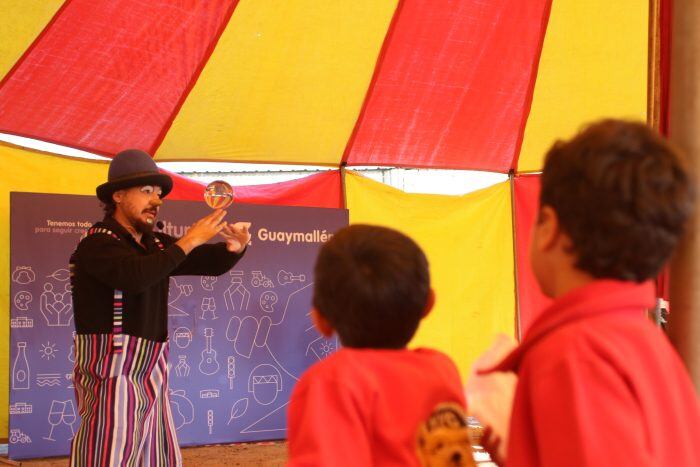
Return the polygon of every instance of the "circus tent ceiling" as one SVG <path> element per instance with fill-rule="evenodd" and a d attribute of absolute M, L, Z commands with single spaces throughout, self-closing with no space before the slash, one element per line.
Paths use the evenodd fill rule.
<path fill-rule="evenodd" d="M 222 0 L 163 2 L 68 0 L 62 2 L 30 2 L 24 11 L 9 9 L 2 28 L 15 32 L 6 55 L 20 57 L 13 63 L 0 63 L 8 71 L 0 85 L 0 131 L 30 137 L 109 156 L 126 147 L 138 147 L 154 153 L 159 160 L 215 160 L 320 164 L 381 165 L 471 169 L 508 172 L 518 160 L 551 6 L 549 0 L 510 0 L 474 1 L 381 0 L 318 2 L 307 0 L 272 2 Z"/>
<path fill-rule="evenodd" d="M 158 161 L 216 161 L 286 163 L 337 166 L 374 165 L 535 172 L 541 168 L 543 153 L 554 139 L 570 134 L 585 122 L 604 116 L 646 118 L 648 3 L 637 0 L 321 0 L 175 0 L 152 2 L 129 0 L 0 0 L 0 132 L 33 138 L 108 156 L 130 146 L 149 150 Z M 513 196 L 518 232 L 525 233 L 537 187 L 537 178 L 524 177 L 463 198 L 406 195 L 350 174 L 344 186 L 337 170 L 298 181 L 237 190 L 245 202 L 336 207 L 346 204 L 354 221 L 392 225 L 416 236 L 429 254 L 444 309 L 455 310 L 467 302 L 470 319 L 486 321 L 489 329 L 508 329 L 512 324 L 513 258 L 509 244 L 523 251 L 525 236 L 512 239 L 511 200 Z M 5 217 L 0 244 L 8 245 L 8 191 L 38 191 L 89 194 L 105 176 L 107 164 L 64 159 L 0 143 L 1 186 L 0 211 Z M 421 338 L 471 344 L 471 349 L 458 348 L 463 368 L 477 351 L 476 340 L 454 338 L 451 314 L 432 322 Z M 173 198 L 196 199 L 202 185 L 177 177 Z M 0 285 L 0 325 L 8 331 L 8 280 Z M 428 223 L 414 220 L 437 217 L 456 238 L 446 243 Z M 478 268 L 468 268 L 472 278 L 453 274 L 456 265 L 471 261 L 488 266 L 492 278 Z M 7 386 L 8 360 L 0 358 L 0 386 Z M 541 297 L 521 295 L 521 307 L 533 309 Z M 7 410 L 0 410 L 0 436 L 6 436 Z M 0 262 L 9 271 L 9 249 L 0 247 Z M 0 354 L 8 355 L 8 338 L 0 339 Z M 521 266 L 518 287 L 531 281 Z M 7 390 L 0 395 L 0 408 L 7 406 Z M 483 283 L 496 284 L 502 288 L 483 291 Z M 446 247 L 460 243 L 460 254 Z"/>
<path fill-rule="evenodd" d="M 0 132 L 24 136 L 109 156 L 128 146 L 146 149 L 159 160 L 211 160 L 335 165 L 378 165 L 486 170 L 499 172 L 536 170 L 539 162 L 522 159 L 551 141 L 546 129 L 581 123 L 580 115 L 607 115 L 612 108 L 617 115 L 644 117 L 639 97 L 646 91 L 638 73 L 645 71 L 646 11 L 629 0 L 613 4 L 599 0 L 493 0 L 476 2 L 471 0 L 346 0 L 320 3 L 313 0 L 265 1 L 239 0 L 144 2 L 133 0 L 2 1 L 0 76 Z M 589 79 L 604 69 L 610 75 L 604 86 L 604 78 Z M 559 114 L 551 111 L 565 102 L 570 108 Z M 595 22 L 620 13 L 616 22 Z"/>

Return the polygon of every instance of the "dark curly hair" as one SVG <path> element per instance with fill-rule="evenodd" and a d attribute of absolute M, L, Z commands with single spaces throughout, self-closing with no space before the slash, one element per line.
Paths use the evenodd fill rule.
<path fill-rule="evenodd" d="M 100 205 L 103 210 L 105 217 L 109 217 L 113 216 L 116 210 L 116 205 L 114 201 L 110 201 L 109 203 L 101 202 Z"/>
<path fill-rule="evenodd" d="M 318 312 L 327 319 L 337 332 L 344 346 L 359 348 L 403 348 L 413 336 L 423 315 L 429 297 L 430 283 L 428 261 L 420 248 L 412 239 L 397 231 L 383 227 L 357 224 L 341 229 L 321 248 L 315 267 L 313 303 Z"/>
<path fill-rule="evenodd" d="M 541 206 L 551 206 L 557 214 L 561 227 L 571 238 L 578 268 L 597 278 L 610 278 L 640 282 L 656 276 L 670 256 L 693 209 L 695 195 L 694 182 L 683 161 L 672 147 L 655 132 L 644 124 L 617 120 L 604 120 L 590 125 L 569 141 L 555 143 L 546 156 L 542 177 Z"/>

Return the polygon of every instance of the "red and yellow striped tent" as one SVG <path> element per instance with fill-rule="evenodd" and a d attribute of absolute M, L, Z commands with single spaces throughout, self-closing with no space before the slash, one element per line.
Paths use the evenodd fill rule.
<path fill-rule="evenodd" d="M 453 356 L 463 371 L 497 332 L 516 332 L 515 251 L 526 243 L 526 227 L 534 207 L 538 178 L 517 175 L 539 171 L 545 149 L 557 138 L 569 135 L 584 122 L 605 116 L 646 119 L 649 3 L 637 0 L 333 0 L 231 0 L 146 2 L 133 0 L 0 0 L 0 133 L 19 135 L 108 156 L 132 146 L 151 152 L 157 161 L 223 161 L 323 165 L 335 170 L 294 182 L 240 189 L 241 201 L 340 207 L 345 199 L 352 221 L 394 226 L 414 237 L 428 253 L 438 298 L 437 309 L 420 329 L 413 344 L 438 347 Z M 1 144 L 0 261 L 9 272 L 9 191 L 91 194 L 106 177 L 107 163 L 72 159 Z M 516 174 L 511 180 L 464 196 L 409 195 L 339 168 L 368 165 L 480 170 Z M 8 388 L 9 280 L 0 281 L 0 387 Z M 178 177 L 174 198 L 200 197 L 198 184 Z M 540 298 L 528 287 L 519 302 L 524 321 Z M 7 436 L 7 390 L 0 392 L 0 437 Z M 532 286 L 523 267 L 519 268 L 520 283 Z"/>

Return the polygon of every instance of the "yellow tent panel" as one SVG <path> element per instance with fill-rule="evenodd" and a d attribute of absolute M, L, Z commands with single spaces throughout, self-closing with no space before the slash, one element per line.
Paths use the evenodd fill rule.
<path fill-rule="evenodd" d="M 587 122 L 605 117 L 620 117 L 642 120 L 646 119 L 648 36 L 648 2 L 633 0 L 610 1 L 606 0 L 554 0 L 537 75 L 531 111 L 527 124 L 518 166 L 518 172 L 541 171 L 544 153 L 555 140 L 571 135 Z"/>
<path fill-rule="evenodd" d="M 94 194 L 96 186 L 106 180 L 108 164 L 101 162 L 90 162 L 42 154 L 24 150 L 16 147 L 0 144 L 0 183 L 0 234 L 0 269 L 6 271 L 10 270 L 9 243 L 10 212 L 9 205 L 10 191 L 69 194 Z M 9 303 L 9 280 L 2 280 L 0 284 L 0 387 L 9 388 L 9 320 L 10 316 Z M 8 391 L 0 391 L 0 437 L 8 437 Z"/>
<path fill-rule="evenodd" d="M 510 188 L 507 182 L 463 196 L 448 196 L 409 194 L 350 172 L 346 177 L 347 199 L 351 223 L 367 223 L 392 227 L 410 236 L 424 249 L 430 263 L 431 278 L 437 297 L 436 307 L 423 323 L 413 341 L 411 346 L 428 346 L 442 350 L 453 358 L 464 376 L 474 359 L 488 347 L 495 333 L 513 334 L 515 305 L 512 225 Z"/>
<path fill-rule="evenodd" d="M 4 77 L 41 32 L 64 2 L 63 0 L 25 0 L 21 1 L 11 0 L 0 0 L 0 77 Z"/>
<path fill-rule="evenodd" d="M 324 2 L 313 0 L 292 0 L 281 2 L 266 2 L 241 0 L 234 14 L 196 85 L 188 97 L 156 155 L 157 160 L 224 160 L 244 162 L 301 162 L 318 165 L 339 163 L 358 116 L 389 24 L 397 4 L 396 0 L 351 0 Z"/>

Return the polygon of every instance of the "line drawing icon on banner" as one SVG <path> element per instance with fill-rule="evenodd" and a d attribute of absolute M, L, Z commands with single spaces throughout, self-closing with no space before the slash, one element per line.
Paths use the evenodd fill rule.
<path fill-rule="evenodd" d="M 300 282 L 302 283 L 306 281 L 305 275 L 303 274 L 295 275 L 284 270 L 280 270 L 277 277 L 279 284 L 283 286 L 287 284 L 290 284 L 294 282 Z"/>
<path fill-rule="evenodd" d="M 304 332 L 308 334 L 311 333 L 315 336 L 318 336 L 308 344 L 305 354 L 307 356 L 313 354 L 317 360 L 322 360 L 334 352 L 338 348 L 337 337 L 327 338 L 324 336 L 319 334 L 311 320 L 311 312 L 307 312 L 306 317 L 311 325 Z"/>
<path fill-rule="evenodd" d="M 305 355 L 309 355 L 311 352 L 318 360 L 322 360 L 331 354 L 336 350 L 336 346 L 331 340 L 324 337 L 324 336 L 320 336 L 310 343 L 307 347 Z"/>
<path fill-rule="evenodd" d="M 16 346 L 17 348 L 17 352 L 12 369 L 12 389 L 17 390 L 29 389 L 31 373 L 26 353 L 27 342 L 17 342 Z"/>
<path fill-rule="evenodd" d="M 234 342 L 234 349 L 237 354 L 250 359 L 261 326 L 260 322 L 253 316 L 247 316 L 241 320 L 238 316 L 232 316 L 229 321 L 226 333 L 227 340 Z"/>
<path fill-rule="evenodd" d="M 73 318 L 70 284 L 66 284 L 63 294 L 54 292 L 54 288 L 52 283 L 48 282 L 43 285 L 43 291 L 40 297 L 40 310 L 46 321 L 48 326 L 53 327 L 69 327 Z"/>
<path fill-rule="evenodd" d="M 212 317 L 211 319 L 214 320 L 218 319 L 218 316 L 216 314 L 216 305 L 215 301 L 213 297 L 203 297 L 202 302 L 200 308 L 202 312 L 200 320 L 206 320 L 206 316 L 207 312 L 210 312 Z"/>
<path fill-rule="evenodd" d="M 207 291 L 213 291 L 214 289 L 214 285 L 218 280 L 219 279 L 215 276 L 201 276 L 200 279 L 200 283 L 203 289 Z"/>
<path fill-rule="evenodd" d="M 36 376 L 36 385 L 39 387 L 47 387 L 60 386 L 62 377 L 60 373 L 38 373 Z"/>
<path fill-rule="evenodd" d="M 21 415 L 32 414 L 33 410 L 33 405 L 30 403 L 21 402 L 17 402 L 10 405 L 9 408 L 9 415 Z"/>
<path fill-rule="evenodd" d="M 189 316 L 189 314 L 174 304 L 183 296 L 188 297 L 193 293 L 193 287 L 189 284 L 184 284 L 180 285 L 174 277 L 170 277 L 170 285 L 168 293 L 168 316 Z"/>
<path fill-rule="evenodd" d="M 249 377 L 248 388 L 248 392 L 253 394 L 254 399 L 261 405 L 270 405 L 276 400 L 278 395 L 282 390 L 282 378 L 281 374 L 277 368 L 270 364 L 260 364 L 254 368 Z"/>
<path fill-rule="evenodd" d="M 236 372 L 235 360 L 235 356 L 227 356 L 227 376 L 229 383 L 229 389 L 232 390 L 234 389 L 234 380 Z"/>
<path fill-rule="evenodd" d="M 177 347 L 181 349 L 184 349 L 188 347 L 192 341 L 192 333 L 190 329 L 186 327 L 177 327 L 173 332 L 173 339 Z"/>
<path fill-rule="evenodd" d="M 207 409 L 207 421 L 208 431 L 211 436 L 213 433 L 214 419 L 214 415 L 213 410 L 209 409 L 208 411 Z"/>
<path fill-rule="evenodd" d="M 262 271 L 252 271 L 251 285 L 254 287 L 274 288 L 274 284 L 272 280 L 268 277 L 264 275 Z"/>
<path fill-rule="evenodd" d="M 72 333 L 72 339 L 71 341 L 72 343 L 67 356 L 69 362 L 74 363 L 75 363 L 75 346 L 74 342 L 75 342 L 76 333 L 74 330 Z"/>
<path fill-rule="evenodd" d="M 33 442 L 30 437 L 19 429 L 11 429 L 10 431 L 9 442 L 12 444 L 29 444 Z"/>
<path fill-rule="evenodd" d="M 249 399 L 246 397 L 238 400 L 233 404 L 231 408 L 230 417 L 226 425 L 230 425 L 232 421 L 245 415 L 247 411 L 249 404 Z"/>
<path fill-rule="evenodd" d="M 262 310 L 267 313 L 274 313 L 274 306 L 278 301 L 278 295 L 273 291 L 269 290 L 262 293 L 259 300 L 259 303 Z"/>
<path fill-rule="evenodd" d="M 277 415 L 281 412 L 285 411 L 289 403 L 288 402 L 276 408 L 255 421 L 240 431 L 240 433 L 260 433 L 283 432 L 286 430 L 286 426 Z"/>
<path fill-rule="evenodd" d="M 71 429 L 71 436 L 67 439 L 71 439 L 75 436 L 75 431 L 73 426 L 76 420 L 76 414 L 72 400 L 61 401 L 57 400 L 52 400 L 47 419 L 51 427 L 50 431 L 47 437 L 43 437 L 43 439 L 51 441 L 56 441 L 53 437 L 54 429 L 60 424 L 65 424 Z"/>
<path fill-rule="evenodd" d="M 200 391 L 200 399 L 210 399 L 219 398 L 220 396 L 220 391 L 217 389 L 205 389 Z"/>
<path fill-rule="evenodd" d="M 16 308 L 21 311 L 29 311 L 29 305 L 33 300 L 32 294 L 28 291 L 18 291 L 13 300 Z"/>
<path fill-rule="evenodd" d="M 19 284 L 24 285 L 34 282 L 36 280 L 36 276 L 34 272 L 30 266 L 17 266 L 13 272 L 11 277 L 12 281 Z"/>
<path fill-rule="evenodd" d="M 173 416 L 173 420 L 176 430 L 179 430 L 183 425 L 191 424 L 194 420 L 194 406 L 191 400 L 186 395 L 185 390 L 175 390 L 169 389 L 169 399 Z"/>
<path fill-rule="evenodd" d="M 12 318 L 10 321 L 11 328 L 34 328 L 34 319 L 24 316 L 18 316 L 20 317 Z"/>
<path fill-rule="evenodd" d="M 205 344 L 205 348 L 202 352 L 199 367 L 200 372 L 206 375 L 212 375 L 218 372 L 220 367 L 219 363 L 217 360 L 217 353 L 212 347 L 212 340 L 214 329 L 212 328 L 205 328 L 204 330 L 206 343 Z"/>
<path fill-rule="evenodd" d="M 243 277 L 244 273 L 241 271 L 230 270 L 231 283 L 227 289 L 223 292 L 225 304 L 228 311 L 233 312 L 237 310 L 241 311 L 245 311 L 248 309 L 251 293 L 243 284 Z"/>
<path fill-rule="evenodd" d="M 55 271 L 51 274 L 45 277 L 49 278 L 53 278 L 55 280 L 63 282 L 67 281 L 70 277 L 70 273 L 68 269 L 62 268 Z"/>
<path fill-rule="evenodd" d="M 51 360 L 55 358 L 58 351 L 56 344 L 49 341 L 47 341 L 46 344 L 41 343 L 41 348 L 39 351 L 42 359 Z"/>
<path fill-rule="evenodd" d="M 190 373 L 191 368 L 187 361 L 187 355 L 178 355 L 178 364 L 176 365 L 174 370 L 177 377 L 188 377 Z"/>

